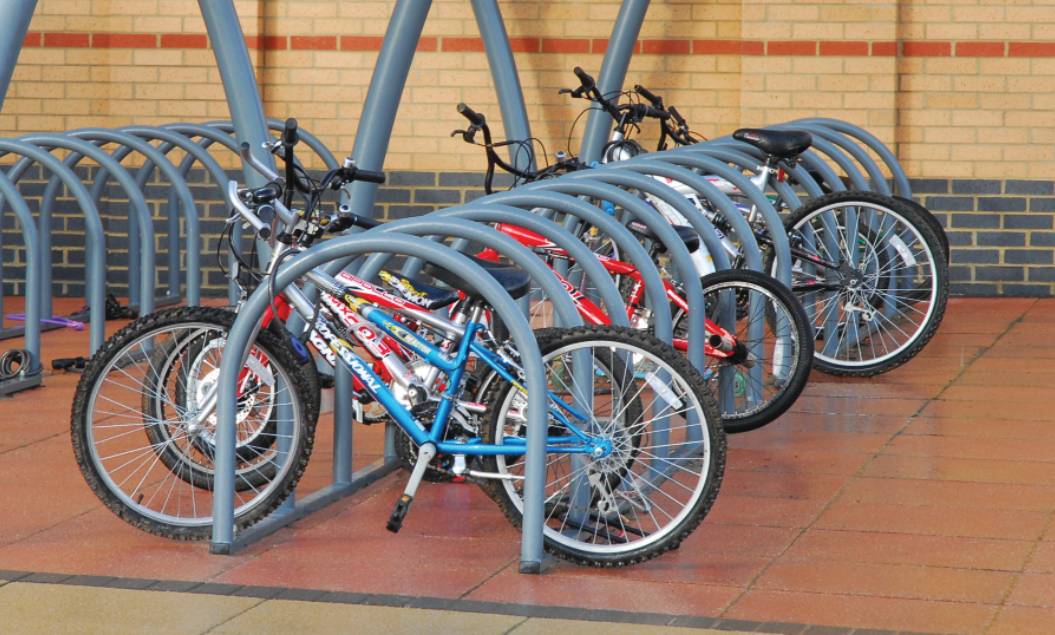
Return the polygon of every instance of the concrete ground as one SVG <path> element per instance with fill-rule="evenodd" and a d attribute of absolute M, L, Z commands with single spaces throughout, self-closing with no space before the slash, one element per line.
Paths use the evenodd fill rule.
<path fill-rule="evenodd" d="M 172 628 L 179 632 L 533 631 L 638 632 L 677 626 L 777 633 L 997 633 L 1055 633 L 1055 300 L 1010 299 L 953 299 L 940 333 L 918 358 L 893 372 L 863 381 L 815 375 L 791 413 L 762 430 L 730 438 L 727 476 L 717 503 L 703 525 L 675 552 L 631 568 L 599 571 L 556 562 L 542 577 L 517 574 L 518 534 L 477 487 L 465 484 L 425 485 L 400 535 L 384 532 L 384 522 L 406 477 L 397 473 L 231 556 L 210 556 L 206 544 L 170 542 L 135 530 L 104 508 L 86 486 L 73 459 L 67 427 L 76 374 L 50 373 L 44 386 L 0 402 L 0 580 L 15 580 L 0 586 L 0 632 L 123 632 Z M 86 353 L 86 334 L 59 330 L 45 334 L 44 360 Z M 301 491 L 322 487 L 329 475 L 327 416 Z M 376 459 L 380 444 L 376 429 L 357 430 L 356 459 L 360 467 Z"/>

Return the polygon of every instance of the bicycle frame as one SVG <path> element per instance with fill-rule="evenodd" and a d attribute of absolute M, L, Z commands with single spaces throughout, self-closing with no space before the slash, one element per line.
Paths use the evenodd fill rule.
<path fill-rule="evenodd" d="M 350 343 L 338 335 L 329 318 L 320 312 L 310 336 L 311 345 L 332 365 L 343 364 L 351 373 L 357 390 L 365 393 L 382 405 L 400 427 L 419 445 L 432 442 L 441 454 L 521 456 L 527 451 L 524 439 L 512 437 L 499 444 L 482 443 L 477 439 L 462 441 L 443 441 L 444 436 L 458 398 L 467 363 L 474 356 L 523 393 L 526 389 L 517 380 L 515 364 L 483 346 L 475 337 L 486 327 L 479 319 L 479 310 L 464 324 L 439 318 L 361 278 L 343 272 L 329 282 L 338 284 L 342 294 L 320 291 L 321 300 L 335 319 L 368 350 L 380 366 L 379 371 L 355 352 Z M 588 416 L 550 392 L 551 414 L 572 436 L 547 436 L 547 451 L 571 454 L 594 454 L 610 451 L 606 442 L 593 439 L 570 419 L 587 422 Z M 448 378 L 440 394 L 434 419 L 428 428 L 421 424 L 388 386 L 393 379 L 402 388 L 432 384 L 441 371 Z M 384 307 L 413 320 L 426 323 L 460 339 L 452 345 L 446 338 L 441 346 L 436 346 L 402 324 L 375 305 Z M 403 363 L 410 355 L 399 355 L 408 350 L 429 364 L 428 376 L 420 378 Z M 279 317 L 298 306 L 281 296 L 275 299 Z M 264 321 L 273 319 L 273 309 L 269 309 Z M 456 349 L 454 356 L 448 356 L 450 347 Z M 314 276 L 326 275 L 313 271 Z"/>
<path fill-rule="evenodd" d="M 612 320 L 603 310 L 556 270 L 551 261 L 557 259 L 568 259 L 567 253 L 542 236 L 525 228 L 499 222 L 496 229 L 546 257 L 548 266 L 571 297 L 582 317 L 591 324 L 610 325 Z M 610 274 L 626 276 L 634 282 L 626 299 L 627 316 L 631 323 L 640 322 L 640 314 L 643 310 L 644 288 L 643 278 L 632 264 L 598 254 L 598 259 Z M 704 351 L 709 358 L 726 359 L 734 354 L 736 337 L 706 317 L 705 326 L 709 337 L 721 338 L 721 349 L 709 341 L 704 344 Z M 672 283 L 664 278 L 663 283 L 667 298 L 681 310 L 687 312 L 689 308 L 688 303 Z M 498 261 L 499 255 L 495 250 L 488 248 L 475 255 L 483 260 Z M 683 352 L 688 350 L 688 339 L 674 337 L 673 348 Z"/>

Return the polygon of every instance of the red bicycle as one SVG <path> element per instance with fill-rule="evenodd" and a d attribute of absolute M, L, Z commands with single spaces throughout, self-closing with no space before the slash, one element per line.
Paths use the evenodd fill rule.
<path fill-rule="evenodd" d="M 723 426 L 730 433 L 749 431 L 773 421 L 792 405 L 805 386 L 811 365 L 812 337 L 806 312 L 785 285 L 766 275 L 748 270 L 729 270 L 706 275 L 699 280 L 705 299 L 704 321 L 706 338 L 702 345 L 708 362 L 703 374 L 718 397 L 722 408 Z M 579 272 L 567 252 L 536 232 L 510 224 L 497 224 L 496 228 L 542 256 L 568 292 L 582 317 L 588 324 L 609 325 L 612 320 L 583 286 L 568 280 Z M 652 311 L 645 305 L 645 286 L 641 275 L 633 264 L 599 254 L 598 259 L 608 272 L 619 279 L 629 322 L 637 328 L 650 328 Z M 685 352 L 695 343 L 688 340 L 689 307 L 682 287 L 664 278 L 664 291 L 673 311 L 674 348 Z M 533 324 L 552 324 L 551 305 L 534 291 L 530 297 Z M 659 256 L 662 248 L 645 227 L 630 222 L 628 228 L 649 244 L 654 256 Z M 693 252 L 698 235 L 681 227 L 679 233 Z M 476 257 L 493 262 L 499 259 L 497 252 L 485 248 Z M 559 273 L 553 265 L 562 260 L 572 265 L 567 277 Z"/>

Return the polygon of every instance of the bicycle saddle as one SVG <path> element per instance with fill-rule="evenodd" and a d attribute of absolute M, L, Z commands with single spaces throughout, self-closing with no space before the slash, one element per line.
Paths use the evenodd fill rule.
<path fill-rule="evenodd" d="M 737 130 L 733 134 L 733 138 L 753 145 L 769 155 L 784 158 L 788 158 L 798 155 L 810 147 L 812 140 L 810 133 L 796 130 L 781 131 L 762 129 L 745 128 Z"/>
<path fill-rule="evenodd" d="M 696 251 L 700 246 L 700 237 L 697 231 L 690 226 L 671 225 L 690 253 Z M 627 224 L 627 228 L 633 233 L 653 241 L 659 251 L 666 252 L 666 246 L 644 223 L 637 221 L 632 221 Z"/>
<path fill-rule="evenodd" d="M 430 311 L 450 305 L 458 299 L 458 293 L 454 291 L 427 284 L 415 278 L 405 277 L 383 270 L 379 275 L 385 284 L 396 291 L 403 298 Z"/>
<path fill-rule="evenodd" d="M 515 267 L 500 265 L 473 257 L 467 256 L 472 260 L 486 270 L 513 299 L 517 299 L 525 295 L 530 289 L 530 275 Z M 455 289 L 462 291 L 472 298 L 478 298 L 482 297 L 472 284 L 467 282 L 459 276 L 450 271 L 436 266 L 430 263 L 425 266 L 424 272 L 436 279 Z"/>

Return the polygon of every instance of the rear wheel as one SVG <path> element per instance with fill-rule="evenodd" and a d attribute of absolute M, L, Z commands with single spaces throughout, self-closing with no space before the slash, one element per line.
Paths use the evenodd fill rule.
<path fill-rule="evenodd" d="M 682 355 L 642 331 L 616 327 L 579 327 L 571 329 L 545 329 L 537 332 L 552 403 L 563 410 L 562 402 L 580 414 L 571 418 L 577 428 L 591 438 L 603 440 L 611 450 L 604 456 L 553 451 L 547 455 L 543 540 L 546 550 L 568 560 L 595 566 L 620 566 L 648 560 L 676 547 L 701 523 L 717 496 L 725 464 L 725 439 L 717 407 L 701 376 Z M 484 426 L 483 441 L 500 444 L 526 443 L 526 400 L 522 392 L 501 379 L 490 383 L 486 400 L 491 418 Z M 522 523 L 524 456 L 484 457 L 485 468 L 504 477 L 487 483 L 487 490 L 517 527 Z M 551 445 L 575 441 L 578 437 L 551 413 L 548 434 Z"/>
<path fill-rule="evenodd" d="M 793 288 L 811 320 L 816 338 L 814 365 L 824 372 L 840 375 L 868 376 L 886 372 L 913 358 L 936 333 L 945 311 L 948 295 L 948 269 L 942 243 L 929 223 L 915 208 L 893 198 L 865 192 L 841 192 L 820 197 L 794 211 L 785 225 L 795 245 L 809 254 L 811 258 L 794 258 L 792 264 Z M 834 263 L 838 267 L 816 265 L 815 258 Z"/>

